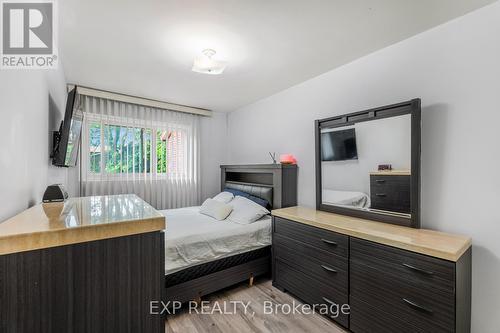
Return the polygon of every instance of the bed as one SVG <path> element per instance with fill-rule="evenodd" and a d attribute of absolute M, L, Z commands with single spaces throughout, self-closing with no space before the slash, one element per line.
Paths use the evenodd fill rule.
<path fill-rule="evenodd" d="M 240 225 L 226 220 L 220 221 L 199 213 L 199 206 L 162 211 L 167 222 L 165 257 L 165 268 L 166 300 L 183 302 L 199 299 L 203 296 L 246 280 L 252 281 L 254 277 L 270 274 L 271 256 L 271 217 L 267 216 L 248 225 Z M 296 194 L 297 166 L 271 165 L 244 165 L 221 166 L 221 190 L 228 188 L 239 190 L 266 200 L 270 203 L 269 209 L 286 207 L 296 205 L 297 196 Z"/>
<path fill-rule="evenodd" d="M 365 209 L 370 207 L 371 203 L 370 197 L 366 193 L 353 191 L 343 191 L 327 189 L 322 189 L 322 199 L 323 203 L 340 206 Z"/>
<path fill-rule="evenodd" d="M 165 235 L 166 239 L 165 256 L 165 273 L 169 275 L 190 267 L 258 249 L 271 245 L 271 216 L 266 216 L 253 223 L 244 225 L 225 220 L 219 221 L 211 217 L 199 213 L 199 207 L 184 208 L 161 211 L 168 222 L 168 229 Z"/>

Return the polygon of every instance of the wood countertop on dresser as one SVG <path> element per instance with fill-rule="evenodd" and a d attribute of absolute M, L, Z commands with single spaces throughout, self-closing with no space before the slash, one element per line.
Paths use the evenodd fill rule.
<path fill-rule="evenodd" d="M 411 171 L 407 170 L 379 170 L 381 171 L 376 171 L 370 172 L 370 175 L 379 176 L 411 176 Z"/>
<path fill-rule="evenodd" d="M 455 262 L 460 258 L 471 245 L 471 238 L 464 236 L 451 234 L 425 229 L 416 229 L 383 223 L 315 210 L 315 209 L 298 206 L 274 210 L 271 215 L 291 220 L 308 225 L 375 242 L 382 244 Z"/>
<path fill-rule="evenodd" d="M 138 234 L 164 230 L 166 226 L 165 217 L 144 201 L 135 195 L 125 195 L 98 196 L 75 198 L 68 199 L 65 203 L 40 204 L 26 210 L 0 224 L 0 255 L 53 247 Z"/>

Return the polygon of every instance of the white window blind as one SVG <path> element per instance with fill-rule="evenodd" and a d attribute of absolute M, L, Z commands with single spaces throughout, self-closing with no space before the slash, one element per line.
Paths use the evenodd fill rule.
<path fill-rule="evenodd" d="M 158 209 L 166 209 L 199 204 L 200 199 L 199 162 L 199 116 L 191 114 L 169 111 L 88 96 L 83 96 L 82 105 L 84 116 L 84 125 L 82 130 L 81 165 L 81 182 L 83 195 L 101 195 L 135 193 Z"/>

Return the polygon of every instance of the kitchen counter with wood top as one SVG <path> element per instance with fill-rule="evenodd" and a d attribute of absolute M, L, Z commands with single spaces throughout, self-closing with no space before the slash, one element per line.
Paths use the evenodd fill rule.
<path fill-rule="evenodd" d="M 423 229 L 415 229 L 388 224 L 325 212 L 309 208 L 301 207 L 291 207 L 272 211 L 272 215 L 327 230 L 390 246 L 455 262 L 471 247 L 471 238 L 464 236 Z"/>
<path fill-rule="evenodd" d="M 90 197 L 72 198 L 63 203 L 40 204 L 28 209 L 0 224 L 0 255 L 47 248 L 139 234 L 164 230 L 166 226 L 165 217 L 158 212 L 151 206 L 135 195 L 96 196 Z"/>

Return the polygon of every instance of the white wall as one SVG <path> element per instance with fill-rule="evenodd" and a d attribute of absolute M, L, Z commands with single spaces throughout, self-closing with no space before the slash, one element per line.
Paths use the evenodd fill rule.
<path fill-rule="evenodd" d="M 370 172 L 375 172 L 380 164 L 391 164 L 394 170 L 410 170 L 411 164 L 411 119 L 410 115 L 405 115 L 394 117 L 359 123 L 348 127 L 355 128 L 358 159 L 354 160 L 336 161 L 328 161 L 322 162 L 322 188 L 329 189 L 344 191 L 353 191 L 362 192 L 370 195 Z M 345 127 L 341 127 L 334 130 L 340 130 Z"/>
<path fill-rule="evenodd" d="M 213 112 L 212 117 L 202 117 L 201 126 L 201 150 L 200 154 L 201 162 L 201 184 L 202 200 L 211 197 L 220 192 L 220 165 L 225 163 L 227 160 L 228 145 L 227 140 L 227 113 Z"/>
<path fill-rule="evenodd" d="M 500 200 L 500 111 L 498 101 L 500 89 L 500 2 L 491 5 L 431 30 L 382 50 L 234 112 L 229 117 L 230 163 L 252 163 L 269 162 L 267 151 L 296 154 L 299 166 L 299 204 L 314 207 L 314 159 L 313 120 L 421 97 L 423 102 L 422 157 L 422 227 L 469 235 L 473 238 L 473 261 L 472 320 L 473 332 L 484 333 L 497 332 L 500 325 L 500 283 L 500 212 L 498 208 Z"/>
<path fill-rule="evenodd" d="M 67 170 L 52 167 L 49 158 L 51 142 L 51 131 L 57 130 L 63 116 L 66 98 L 65 79 L 61 65 L 58 70 L 0 70 L 0 222 L 41 201 L 46 185 L 54 183 L 67 183 Z"/>

